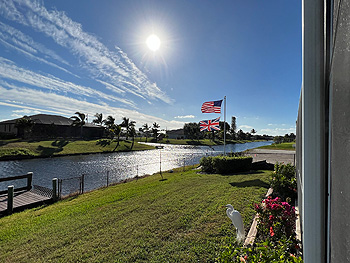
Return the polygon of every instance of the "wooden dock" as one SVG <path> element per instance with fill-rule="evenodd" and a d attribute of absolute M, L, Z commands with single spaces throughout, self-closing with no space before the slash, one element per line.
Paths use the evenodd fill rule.
<path fill-rule="evenodd" d="M 27 208 L 38 206 L 48 202 L 53 198 L 51 196 L 43 195 L 44 194 L 40 192 L 42 191 L 36 191 L 35 189 L 31 189 L 33 190 L 18 192 L 14 193 L 13 202 L 13 209 L 14 213 L 16 211 L 23 210 Z M 8 197 L 7 195 L 2 195 L 4 196 L 0 196 L 0 214 L 5 214 L 7 209 L 7 205 Z"/>
<path fill-rule="evenodd" d="M 23 179 L 27 179 L 27 186 L 15 189 L 13 186 L 8 186 L 8 190 L 0 191 L 0 216 L 10 214 L 13 212 L 19 211 L 41 205 L 45 203 L 49 203 L 57 200 L 57 179 L 53 179 L 53 189 L 49 189 L 45 187 L 34 185 L 32 187 L 32 173 L 29 173 L 25 175 L 3 178 L 0 178 L 0 182 L 10 181 Z"/>

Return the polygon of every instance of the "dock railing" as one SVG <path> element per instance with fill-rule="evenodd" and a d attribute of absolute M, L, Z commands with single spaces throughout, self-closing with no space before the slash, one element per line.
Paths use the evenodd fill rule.
<path fill-rule="evenodd" d="M 52 179 L 52 189 L 36 185 L 32 185 L 33 179 L 33 172 L 29 172 L 24 175 L 0 178 L 0 183 L 7 182 L 11 181 L 11 185 L 7 185 L 7 190 L 0 190 L 0 196 L 2 200 L 7 202 L 7 206 L 6 213 L 11 214 L 14 209 L 14 202 L 15 196 L 20 195 L 27 192 L 32 193 L 32 197 L 34 195 L 45 196 L 46 200 L 50 200 L 55 201 L 58 199 L 58 193 L 57 189 L 58 183 L 58 179 L 56 178 Z M 21 180 L 26 178 L 26 186 L 17 187 L 16 189 L 12 181 Z M 30 202 L 34 202 L 36 200 L 28 201 L 29 200 L 23 201 L 22 199 L 21 203 L 25 202 L 25 205 L 30 205 Z M 17 192 L 19 194 L 14 194 Z M 6 197 L 7 194 L 7 199 Z M 33 198 L 28 198 L 31 199 Z"/>
<path fill-rule="evenodd" d="M 15 192 L 24 191 L 28 191 L 32 189 L 32 181 L 33 173 L 31 172 L 26 173 L 28 174 L 17 176 L 2 178 L 0 178 L 0 184 L 1 182 L 12 181 L 22 179 L 27 179 L 27 185 L 23 187 L 15 188 L 12 190 Z M 2 195 L 8 193 L 8 190 L 2 190 L 4 191 L 0 191 L 0 195 Z"/>

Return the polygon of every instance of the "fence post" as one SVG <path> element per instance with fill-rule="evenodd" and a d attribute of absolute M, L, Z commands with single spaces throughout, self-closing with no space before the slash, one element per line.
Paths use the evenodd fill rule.
<path fill-rule="evenodd" d="M 32 180 L 33 172 L 28 172 L 27 175 L 28 175 L 27 180 L 27 189 L 28 191 L 32 189 Z"/>
<path fill-rule="evenodd" d="M 57 178 L 53 178 L 52 181 L 52 197 L 53 201 L 56 201 L 58 198 L 58 194 L 56 193 L 58 193 L 57 189 L 58 189 L 57 185 L 58 187 L 58 180 Z"/>
<path fill-rule="evenodd" d="M 83 174 L 81 178 L 81 194 L 85 193 L 84 192 L 84 183 L 85 175 Z"/>
<path fill-rule="evenodd" d="M 9 186 L 8 187 L 8 192 L 7 209 L 7 213 L 10 214 L 13 212 L 13 207 L 14 191 L 14 187 L 15 186 L 11 185 Z"/>
<path fill-rule="evenodd" d="M 109 185 L 109 171 L 107 171 L 107 188 Z"/>
<path fill-rule="evenodd" d="M 58 196 L 60 200 L 62 196 L 62 179 L 59 179 L 58 182 Z"/>

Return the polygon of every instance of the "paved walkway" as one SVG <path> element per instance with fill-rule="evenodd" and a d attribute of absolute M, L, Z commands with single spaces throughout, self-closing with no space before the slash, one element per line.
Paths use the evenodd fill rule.
<path fill-rule="evenodd" d="M 286 163 L 290 163 L 294 165 L 295 165 L 295 151 L 281 150 L 258 149 L 257 149 L 254 149 L 246 151 L 247 154 L 252 156 L 253 158 L 253 162 L 261 161 L 265 160 L 269 163 L 275 164 L 277 162 L 282 163 L 280 162 Z"/>

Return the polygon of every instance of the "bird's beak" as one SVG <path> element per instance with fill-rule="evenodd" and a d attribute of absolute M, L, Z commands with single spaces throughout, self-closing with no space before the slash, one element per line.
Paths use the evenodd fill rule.
<path fill-rule="evenodd" d="M 227 206 L 225 205 L 223 205 L 219 207 L 223 208 L 227 208 Z"/>

